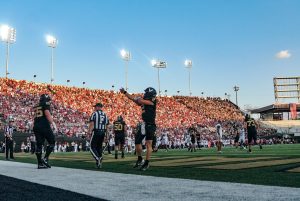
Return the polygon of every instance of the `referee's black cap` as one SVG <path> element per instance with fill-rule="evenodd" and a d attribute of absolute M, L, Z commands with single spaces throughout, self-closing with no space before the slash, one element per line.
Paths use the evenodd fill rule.
<path fill-rule="evenodd" d="M 101 103 L 97 103 L 93 106 L 96 107 L 103 107 L 103 104 Z"/>

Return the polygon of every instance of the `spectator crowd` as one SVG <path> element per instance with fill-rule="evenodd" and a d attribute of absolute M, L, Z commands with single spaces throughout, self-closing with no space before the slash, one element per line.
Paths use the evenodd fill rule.
<path fill-rule="evenodd" d="M 52 98 L 52 113 L 60 133 L 71 137 L 84 135 L 87 131 L 87 124 L 89 117 L 93 110 L 93 105 L 99 101 L 104 105 L 103 109 L 107 114 L 111 123 L 121 114 L 125 120 L 127 125 L 131 127 L 135 127 L 141 119 L 141 109 L 131 101 L 125 98 L 125 96 L 112 90 L 93 90 L 85 88 L 71 87 L 56 85 L 40 84 L 23 80 L 5 79 L 0 77 L 0 114 L 3 120 L 10 118 L 14 118 L 16 129 L 22 132 L 31 132 L 33 124 L 33 107 L 38 103 L 40 95 L 44 93 L 50 94 Z M 244 120 L 242 112 L 231 102 L 220 98 L 176 96 L 161 96 L 156 99 L 158 99 L 156 124 L 158 125 L 157 134 L 159 138 L 166 133 L 174 144 L 183 142 L 188 128 L 192 126 L 197 128 L 201 134 L 202 140 L 213 140 L 215 130 L 214 126 L 220 119 L 226 137 L 233 135 L 232 124 L 241 124 Z M 264 130 L 265 134 L 271 131 Z"/>

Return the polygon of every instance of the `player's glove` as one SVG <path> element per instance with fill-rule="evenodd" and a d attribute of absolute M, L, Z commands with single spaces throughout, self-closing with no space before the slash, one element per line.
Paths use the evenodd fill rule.
<path fill-rule="evenodd" d="M 121 93 L 126 94 L 128 92 L 123 88 L 121 88 L 120 91 Z"/>

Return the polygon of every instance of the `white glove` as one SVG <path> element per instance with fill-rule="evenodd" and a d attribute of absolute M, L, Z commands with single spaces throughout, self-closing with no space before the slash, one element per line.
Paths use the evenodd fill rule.
<path fill-rule="evenodd" d="M 57 133 L 58 132 L 57 127 L 54 121 L 53 123 L 52 121 L 53 133 Z"/>

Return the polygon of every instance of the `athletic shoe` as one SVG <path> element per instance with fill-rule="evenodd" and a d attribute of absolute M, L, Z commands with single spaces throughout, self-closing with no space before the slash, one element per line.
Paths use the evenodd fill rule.
<path fill-rule="evenodd" d="M 145 162 L 141 167 L 140 170 L 142 171 L 146 171 L 149 167 L 149 163 L 146 164 Z"/>
<path fill-rule="evenodd" d="M 249 148 L 248 153 L 252 153 L 252 150 L 250 149 Z"/>
<path fill-rule="evenodd" d="M 262 149 L 262 145 L 259 145 L 260 149 Z"/>
<path fill-rule="evenodd" d="M 115 155 L 115 159 L 118 159 L 118 155 L 116 153 Z"/>
<path fill-rule="evenodd" d="M 136 168 L 142 166 L 144 164 L 144 160 L 137 160 L 136 163 L 133 168 Z"/>
<path fill-rule="evenodd" d="M 38 165 L 38 169 L 47 169 L 48 167 L 43 163 L 39 163 Z"/>
<path fill-rule="evenodd" d="M 122 153 L 121 158 L 124 159 L 125 158 L 124 153 Z"/>
<path fill-rule="evenodd" d="M 50 164 L 48 163 L 48 159 L 44 158 L 43 160 L 42 158 L 42 162 L 47 168 L 51 168 Z"/>
<path fill-rule="evenodd" d="M 100 157 L 98 161 L 97 159 L 96 165 L 98 169 L 101 169 L 102 167 L 102 161 L 103 157 Z"/>

